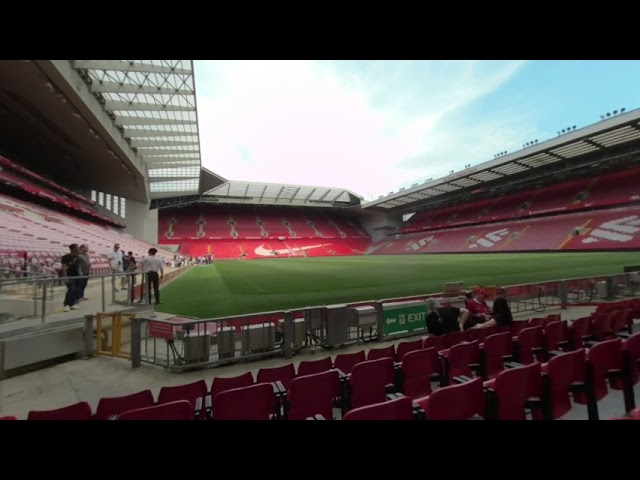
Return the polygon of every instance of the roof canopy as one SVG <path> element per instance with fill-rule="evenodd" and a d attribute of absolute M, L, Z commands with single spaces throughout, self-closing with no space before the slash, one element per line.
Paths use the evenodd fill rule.
<path fill-rule="evenodd" d="M 229 181 L 208 191 L 203 196 L 215 198 L 221 202 L 272 205 L 317 206 L 338 206 L 355 205 L 359 204 L 363 197 L 343 188 L 295 185 L 234 181 Z"/>
<path fill-rule="evenodd" d="M 534 172 L 541 167 L 553 165 L 595 152 L 601 152 L 608 148 L 621 146 L 625 143 L 640 139 L 640 109 L 610 118 L 593 125 L 564 134 L 542 143 L 535 143 L 518 151 L 441 178 L 425 182 L 364 204 L 363 208 L 375 207 L 391 211 L 427 201 L 448 193 L 470 188 L 483 188 L 486 183 L 526 172 Z"/>
<path fill-rule="evenodd" d="M 73 60 L 72 64 L 98 99 L 121 133 L 136 153 L 148 165 L 150 186 L 152 197 L 180 194 L 198 193 L 201 163 L 193 62 L 189 60 Z"/>

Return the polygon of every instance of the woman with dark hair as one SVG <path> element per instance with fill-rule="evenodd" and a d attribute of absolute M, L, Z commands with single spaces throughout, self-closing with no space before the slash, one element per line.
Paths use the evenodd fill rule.
<path fill-rule="evenodd" d="M 513 323 L 513 319 L 511 311 L 507 301 L 504 297 L 500 296 L 493 301 L 492 316 L 488 321 L 472 327 L 475 328 L 490 328 L 499 325 L 510 325 Z"/>

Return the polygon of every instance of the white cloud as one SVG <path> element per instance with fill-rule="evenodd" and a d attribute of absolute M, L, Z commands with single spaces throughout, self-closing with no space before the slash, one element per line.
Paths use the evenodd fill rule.
<path fill-rule="evenodd" d="M 524 62 L 422 62 L 418 61 L 386 62 L 233 61 L 197 62 L 196 69 L 200 131 L 203 166 L 229 179 L 345 187 L 370 199 L 427 178 L 443 175 L 466 164 L 489 160 L 496 153 L 529 138 L 536 133 L 513 111 L 485 118 L 465 118 L 465 109 L 484 96 L 492 93 L 516 74 Z"/>

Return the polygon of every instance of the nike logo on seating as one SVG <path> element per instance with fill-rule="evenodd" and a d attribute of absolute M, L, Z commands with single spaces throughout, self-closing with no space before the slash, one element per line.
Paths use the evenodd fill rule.
<path fill-rule="evenodd" d="M 264 247 L 264 243 L 254 250 L 254 254 L 262 256 L 274 256 L 276 253 L 280 255 L 282 254 L 297 253 L 308 250 L 322 247 L 331 244 L 323 244 L 311 246 L 301 247 L 291 247 L 291 249 L 269 250 Z"/>

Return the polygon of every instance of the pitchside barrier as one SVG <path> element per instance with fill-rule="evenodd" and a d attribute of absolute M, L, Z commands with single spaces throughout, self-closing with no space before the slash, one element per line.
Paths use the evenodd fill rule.
<path fill-rule="evenodd" d="M 183 371 L 276 356 L 288 358 L 306 348 L 321 348 L 330 349 L 371 341 L 381 342 L 426 334 L 427 298 L 438 298 L 443 305 L 449 304 L 459 307 L 465 306 L 465 297 L 461 295 L 450 296 L 452 292 L 459 292 L 460 281 L 449 284 L 445 293 L 366 301 L 349 304 L 315 306 L 298 309 L 205 319 L 178 317 L 163 320 L 143 317 L 131 319 L 131 367 L 138 368 L 143 363 L 161 366 L 174 371 Z M 506 297 L 514 313 L 540 311 L 550 308 L 612 300 L 620 296 L 634 296 L 638 290 L 639 276 L 635 271 L 625 274 L 561 280 L 502 287 L 493 292 Z"/>

